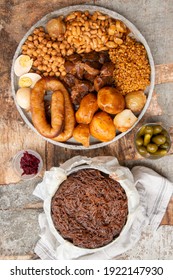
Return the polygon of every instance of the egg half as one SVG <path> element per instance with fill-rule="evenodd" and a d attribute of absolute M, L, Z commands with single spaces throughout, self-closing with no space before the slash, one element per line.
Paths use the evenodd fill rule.
<path fill-rule="evenodd" d="M 29 110 L 30 108 L 30 99 L 31 89 L 29 88 L 22 88 L 18 89 L 18 90 L 16 94 L 16 98 L 18 105 L 22 108 L 26 110 Z"/>
<path fill-rule="evenodd" d="M 27 88 L 28 87 L 33 88 L 37 81 L 41 79 L 41 76 L 39 74 L 33 73 L 28 73 L 23 75 L 19 78 L 19 79 L 18 83 L 19 87 L 23 88 L 23 87 Z"/>
<path fill-rule="evenodd" d="M 29 72 L 32 66 L 33 62 L 33 60 L 27 55 L 21 55 L 15 60 L 14 65 L 14 73 L 19 77 L 24 74 Z"/>

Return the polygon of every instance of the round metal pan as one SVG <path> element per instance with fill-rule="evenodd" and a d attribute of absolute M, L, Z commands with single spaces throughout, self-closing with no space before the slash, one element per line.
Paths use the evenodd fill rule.
<path fill-rule="evenodd" d="M 105 8 L 99 6 L 85 5 L 76 5 L 67 7 L 54 11 L 50 13 L 45 16 L 34 25 L 28 31 L 20 42 L 18 46 L 14 55 L 12 65 L 11 72 L 11 76 L 12 94 L 17 108 L 21 116 L 25 122 L 34 132 L 38 134 L 47 141 L 55 145 L 70 149 L 79 150 L 91 149 L 100 148 L 116 141 L 125 135 L 134 128 L 141 119 L 145 113 L 148 107 L 151 100 L 154 87 L 155 74 L 155 70 L 153 58 L 149 47 L 145 39 L 138 29 L 127 19 L 114 11 L 109 10 Z M 83 11 L 87 10 L 91 13 L 98 11 L 108 15 L 113 18 L 121 20 L 130 30 L 132 35 L 136 40 L 141 42 L 144 46 L 146 50 L 148 57 L 151 69 L 150 84 L 147 88 L 145 92 L 147 96 L 147 100 L 145 105 L 143 109 L 139 115 L 136 123 L 129 129 L 125 132 L 116 135 L 114 139 L 108 142 L 101 142 L 91 137 L 90 146 L 87 148 L 78 143 L 72 138 L 67 141 L 63 143 L 59 142 L 46 138 L 39 134 L 39 133 L 35 128 L 32 123 L 31 116 L 17 104 L 16 97 L 16 92 L 18 88 L 18 80 L 14 72 L 14 63 L 17 58 L 21 53 L 21 48 L 28 36 L 33 32 L 36 27 L 41 26 L 45 26 L 48 21 L 53 18 L 57 17 L 61 15 L 65 16 L 70 13 L 74 11 L 79 11 Z"/>

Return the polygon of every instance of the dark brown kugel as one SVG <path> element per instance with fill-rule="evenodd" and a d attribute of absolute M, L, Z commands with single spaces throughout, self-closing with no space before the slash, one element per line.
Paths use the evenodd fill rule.
<path fill-rule="evenodd" d="M 53 222 L 55 227 L 62 237 L 79 247 L 92 249 L 101 247 L 109 243 L 119 236 L 126 222 L 128 213 L 128 203 L 126 194 L 124 190 L 118 182 L 110 178 L 106 175 L 95 169 L 83 169 L 69 176 L 60 186 L 52 199 L 51 206 L 51 213 Z"/>

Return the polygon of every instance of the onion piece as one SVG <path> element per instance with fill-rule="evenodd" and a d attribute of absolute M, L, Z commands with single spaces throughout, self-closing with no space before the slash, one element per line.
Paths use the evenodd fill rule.
<path fill-rule="evenodd" d="M 146 102 L 146 96 L 143 91 L 139 90 L 140 91 L 135 91 L 128 93 L 125 97 L 126 108 L 127 108 L 134 112 L 135 113 L 139 113 L 141 111 L 144 106 Z"/>
<path fill-rule="evenodd" d="M 124 132 L 128 130 L 129 128 L 133 126 L 133 124 L 137 121 L 137 117 L 133 114 L 131 110 L 127 109 L 124 110 L 116 115 L 113 120 L 115 126 L 117 130 L 121 131 L 119 132 Z"/>

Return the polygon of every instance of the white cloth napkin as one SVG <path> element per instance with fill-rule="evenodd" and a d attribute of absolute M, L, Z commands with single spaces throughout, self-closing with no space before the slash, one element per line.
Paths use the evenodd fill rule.
<path fill-rule="evenodd" d="M 173 184 L 165 178 L 160 175 L 151 169 L 146 167 L 141 166 L 137 166 L 132 168 L 131 173 L 133 174 L 134 184 L 138 192 L 140 200 L 140 211 L 137 211 L 134 221 L 132 225 L 129 229 L 127 234 L 120 238 L 120 242 L 112 244 L 111 246 L 107 246 L 106 248 L 93 253 L 87 253 L 82 255 L 78 254 L 70 259 L 100 260 L 98 259 L 111 259 L 125 252 L 130 249 L 139 241 L 141 234 L 145 227 L 149 225 L 153 231 L 157 230 L 166 210 L 168 204 L 173 193 Z M 63 249 L 60 243 L 54 235 L 50 229 L 50 225 L 47 220 L 45 213 L 39 214 L 39 223 L 41 231 L 40 238 L 36 245 L 35 249 L 35 253 L 42 259 L 69 259 L 69 256 L 66 257 L 62 251 Z M 33 194 L 43 199 L 46 194 L 44 189 L 42 191 L 42 184 L 38 184 Z M 60 167 L 67 169 L 68 171 L 68 161 Z M 56 168 L 50 170 L 56 179 Z M 77 165 L 75 162 L 76 158 L 74 158 L 73 166 Z M 50 176 L 50 172 L 44 177 Z M 69 246 L 69 250 L 73 250 L 71 246 Z M 61 180 L 64 181 L 63 174 Z M 128 172 L 127 168 L 125 172 Z M 68 243 L 67 246 L 67 251 L 68 249 Z M 71 167 L 71 161 L 70 164 Z"/>

